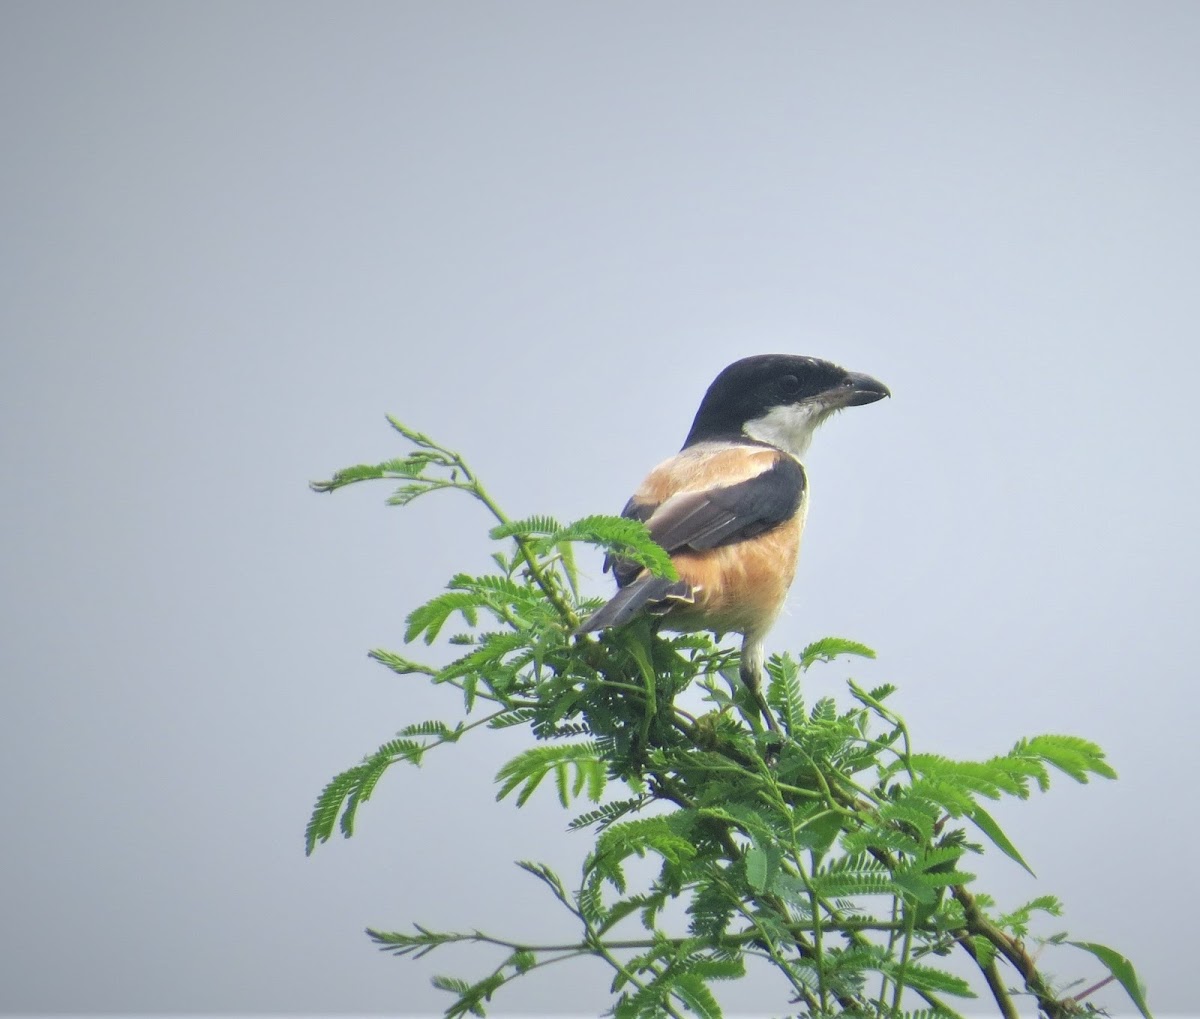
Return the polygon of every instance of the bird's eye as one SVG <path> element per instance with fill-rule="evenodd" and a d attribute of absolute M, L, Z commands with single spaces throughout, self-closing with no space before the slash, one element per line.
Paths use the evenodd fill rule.
<path fill-rule="evenodd" d="M 787 374 L 778 378 L 778 385 L 781 391 L 785 394 L 791 394 L 796 392 L 799 387 L 799 381 L 797 377 L 793 375 Z"/>

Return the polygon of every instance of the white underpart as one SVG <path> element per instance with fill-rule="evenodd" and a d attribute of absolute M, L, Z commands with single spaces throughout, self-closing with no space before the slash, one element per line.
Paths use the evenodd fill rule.
<path fill-rule="evenodd" d="M 809 448 L 814 430 L 837 408 L 819 400 L 811 400 L 802 403 L 776 406 L 762 416 L 746 422 L 743 429 L 747 436 L 780 448 L 799 460 Z"/>

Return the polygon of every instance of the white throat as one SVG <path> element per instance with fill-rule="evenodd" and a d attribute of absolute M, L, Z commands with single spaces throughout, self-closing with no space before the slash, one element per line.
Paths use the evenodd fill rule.
<path fill-rule="evenodd" d="M 807 450 L 811 442 L 813 433 L 822 422 L 833 413 L 834 408 L 814 402 L 776 406 L 762 416 L 745 423 L 743 430 L 748 437 L 776 446 L 799 460 Z"/>

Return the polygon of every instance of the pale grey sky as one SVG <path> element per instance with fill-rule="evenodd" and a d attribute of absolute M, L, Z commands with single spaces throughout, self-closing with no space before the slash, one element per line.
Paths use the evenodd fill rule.
<path fill-rule="evenodd" d="M 772 650 L 836 632 L 876 646 L 881 657 L 853 674 L 902 686 L 897 700 L 925 749 L 982 756 L 1042 730 L 1085 734 L 1108 748 L 1120 782 L 1073 787 L 998 812 L 1041 880 L 984 861 L 985 884 L 1008 905 L 1047 890 L 1066 900 L 1064 928 L 1133 956 L 1161 1013 L 1193 1009 L 1194 803 L 1197 321 L 1200 317 L 1200 6 L 1192 3 L 906 4 L 6 3 L 0 9 L 3 497 L 0 746 L 7 790 L 0 921 L 0 1007 L 16 1011 L 436 1011 L 431 972 L 481 973 L 482 955 L 409 962 L 376 954 L 361 927 L 476 926 L 521 937 L 572 931 L 511 860 L 534 856 L 574 873 L 585 846 L 548 797 L 518 812 L 486 783 L 518 736 L 389 774 L 362 815 L 359 836 L 302 856 L 302 827 L 322 783 L 408 722 L 453 712 L 453 701 L 365 660 L 368 647 L 399 646 L 403 614 L 457 571 L 484 563 L 484 516 L 450 494 L 397 512 L 383 507 L 384 488 L 316 498 L 305 481 L 398 450 L 382 419 L 390 411 L 466 452 L 510 511 L 570 517 L 619 508 L 643 471 L 679 446 L 704 387 L 729 360 L 766 350 L 816 354 L 884 379 L 895 399 L 839 418 L 819 433 L 808 461 L 813 495 L 800 576 Z M 607 999 L 608 974 L 587 964 L 507 990 L 498 1010 L 597 1012 Z M 784 1008 L 773 984 L 730 993 L 741 1010 Z M 840 693 L 846 668 L 826 668 L 812 689 Z"/>

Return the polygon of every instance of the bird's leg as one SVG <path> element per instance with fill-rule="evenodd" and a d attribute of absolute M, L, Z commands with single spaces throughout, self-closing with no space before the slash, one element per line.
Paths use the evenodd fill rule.
<path fill-rule="evenodd" d="M 762 683 L 764 652 L 762 636 L 745 635 L 743 642 L 739 667 L 739 677 L 747 688 L 767 725 L 772 731 L 779 732 L 778 726 L 762 692 Z"/>

